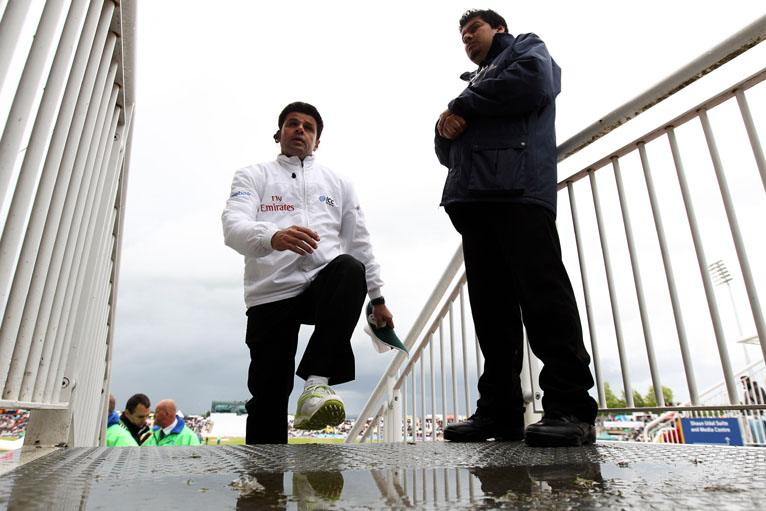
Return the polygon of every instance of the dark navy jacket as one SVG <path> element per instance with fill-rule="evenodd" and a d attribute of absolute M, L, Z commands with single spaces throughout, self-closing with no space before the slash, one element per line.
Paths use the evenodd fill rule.
<path fill-rule="evenodd" d="M 556 213 L 556 181 L 555 98 L 560 92 L 560 69 L 550 56 L 544 43 L 536 34 L 521 34 L 515 37 L 506 33 L 497 33 L 494 38 L 488 57 L 477 71 L 468 75 L 469 85 L 459 96 L 449 103 L 449 111 L 466 118 L 468 128 L 456 139 L 451 141 L 436 134 L 435 143 L 436 153 L 440 162 L 449 169 L 443 193 L 441 205 L 473 202 L 521 202 L 541 205 Z"/>

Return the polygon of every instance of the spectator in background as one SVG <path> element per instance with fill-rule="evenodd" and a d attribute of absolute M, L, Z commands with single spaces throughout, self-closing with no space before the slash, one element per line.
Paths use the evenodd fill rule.
<path fill-rule="evenodd" d="M 751 405 L 761 405 L 766 404 L 766 391 L 747 375 L 743 375 L 740 379 L 744 389 L 744 404 Z M 762 411 L 754 410 L 748 413 L 747 419 L 750 432 L 752 436 L 752 441 L 756 444 L 762 445 L 766 444 L 766 420 L 763 420 Z M 753 416 L 748 414 L 753 412 Z"/>
<path fill-rule="evenodd" d="M 743 375 L 740 380 L 744 388 L 744 398 L 745 404 L 766 404 L 766 392 L 763 388 L 759 386 L 755 380 L 751 380 L 749 376 Z"/>
<path fill-rule="evenodd" d="M 138 447 L 138 444 L 126 427 L 121 423 L 119 415 L 115 412 L 115 397 L 110 394 L 109 401 L 109 405 L 107 421 L 106 438 L 105 442 L 107 447 Z"/>
<path fill-rule="evenodd" d="M 125 409 L 120 417 L 121 422 L 129 432 L 138 445 L 141 445 L 151 433 L 147 420 L 150 412 L 150 400 L 145 394 L 137 393 L 130 397 L 126 404 Z"/>
<path fill-rule="evenodd" d="M 142 445 L 147 446 L 200 445 L 197 434 L 192 431 L 185 423 L 183 418 L 178 415 L 176 405 L 173 400 L 167 399 L 161 401 L 156 405 L 154 425 L 151 434 Z"/>

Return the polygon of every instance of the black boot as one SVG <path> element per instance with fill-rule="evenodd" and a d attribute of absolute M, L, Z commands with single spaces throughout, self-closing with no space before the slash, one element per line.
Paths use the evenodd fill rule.
<path fill-rule="evenodd" d="M 545 447 L 581 446 L 596 443 L 595 426 L 572 415 L 564 415 L 553 413 L 546 413 L 541 421 L 527 426 L 525 434 L 525 441 L 528 446 Z"/>
<path fill-rule="evenodd" d="M 485 441 L 492 438 L 498 441 L 518 441 L 524 438 L 523 420 L 520 416 L 518 420 L 513 421 L 496 419 L 488 416 L 476 413 L 464 421 L 456 423 L 450 424 L 444 429 L 444 439 L 455 442 L 472 442 Z"/>

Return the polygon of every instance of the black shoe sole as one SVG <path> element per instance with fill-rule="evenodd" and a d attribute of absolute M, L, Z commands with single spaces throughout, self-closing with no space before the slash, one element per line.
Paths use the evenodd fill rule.
<path fill-rule="evenodd" d="M 561 435 L 550 433 L 545 433 L 530 431 L 526 431 L 525 440 L 526 445 L 533 447 L 577 447 L 594 444 L 596 443 L 595 431 L 585 436 L 577 435 Z"/>

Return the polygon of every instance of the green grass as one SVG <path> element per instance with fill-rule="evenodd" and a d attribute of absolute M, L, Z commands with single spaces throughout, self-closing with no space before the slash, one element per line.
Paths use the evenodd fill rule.
<path fill-rule="evenodd" d="M 344 439 L 338 438 L 288 438 L 288 444 L 340 444 L 344 443 Z M 238 438 L 222 439 L 220 445 L 245 445 L 245 439 L 241 437 Z M 213 445 L 218 445 L 215 439 L 210 439 L 208 445 L 215 446 Z"/>
<path fill-rule="evenodd" d="M 341 438 L 289 438 L 288 441 L 289 444 L 341 444 L 345 442 L 345 439 Z"/>

